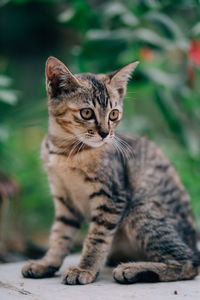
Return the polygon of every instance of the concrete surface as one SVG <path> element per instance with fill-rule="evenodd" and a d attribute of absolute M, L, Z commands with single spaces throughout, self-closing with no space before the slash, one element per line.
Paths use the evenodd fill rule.
<path fill-rule="evenodd" d="M 24 279 L 21 274 L 21 269 L 25 262 L 19 263 L 15 263 L 0 265 L 0 300 L 48 300 L 62 300 L 66 299 L 73 300 L 125 300 L 133 299 L 146 300 L 155 300 L 160 299 L 164 300 L 173 299 L 177 299 L 193 300 L 200 299 L 200 276 L 193 280 L 187 281 L 165 283 L 122 285 L 115 283 L 111 275 L 113 269 L 106 268 L 102 271 L 96 282 L 85 286 L 66 286 L 61 283 L 60 273 L 67 267 L 70 265 L 77 265 L 80 258 L 78 255 L 72 255 L 67 257 L 62 268 L 56 277 L 45 279 Z"/>

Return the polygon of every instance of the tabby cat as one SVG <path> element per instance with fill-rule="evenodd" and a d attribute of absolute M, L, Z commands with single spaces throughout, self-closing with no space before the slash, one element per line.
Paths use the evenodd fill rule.
<path fill-rule="evenodd" d="M 51 232 L 49 249 L 44 257 L 40 260 L 27 263 L 22 271 L 24 277 L 39 278 L 52 276 L 60 267 L 72 244 L 75 235 L 84 219 L 89 222 L 89 231 L 84 243 L 80 262 L 78 266 L 72 266 L 66 270 L 63 276 L 63 283 L 71 285 L 91 283 L 95 280 L 101 268 L 105 262 L 115 267 L 113 274 L 114 279 L 120 283 L 171 281 L 195 278 L 198 273 L 199 257 L 196 245 L 195 232 L 189 197 L 172 165 L 156 145 L 144 137 L 134 137 L 115 135 L 115 129 L 122 119 L 123 103 L 128 79 L 139 62 L 133 62 L 112 73 L 95 75 L 88 73 L 73 75 L 62 62 L 53 57 L 49 57 L 46 64 L 46 84 L 48 96 L 49 123 L 48 132 L 43 142 L 41 154 L 48 176 L 52 195 L 55 202 L 55 219 Z"/>

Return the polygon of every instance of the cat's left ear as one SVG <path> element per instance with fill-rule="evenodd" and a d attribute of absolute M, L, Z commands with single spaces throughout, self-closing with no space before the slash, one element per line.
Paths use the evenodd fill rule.
<path fill-rule="evenodd" d="M 114 72 L 108 74 L 108 75 L 110 79 L 110 85 L 117 90 L 120 96 L 120 98 L 123 98 L 125 96 L 127 83 L 129 78 L 131 77 L 131 75 L 139 63 L 139 61 L 136 61 L 129 64 Z"/>

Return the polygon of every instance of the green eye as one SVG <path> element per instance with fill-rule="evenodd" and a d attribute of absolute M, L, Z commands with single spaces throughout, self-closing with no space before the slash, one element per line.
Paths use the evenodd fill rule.
<path fill-rule="evenodd" d="M 119 115 L 119 111 L 116 109 L 115 109 L 111 111 L 109 115 L 109 119 L 112 121 L 116 121 L 118 119 Z"/>
<path fill-rule="evenodd" d="M 92 109 L 88 108 L 83 108 L 85 109 L 81 109 L 80 112 L 81 117 L 85 120 L 89 120 L 93 118 L 94 118 L 94 113 Z"/>

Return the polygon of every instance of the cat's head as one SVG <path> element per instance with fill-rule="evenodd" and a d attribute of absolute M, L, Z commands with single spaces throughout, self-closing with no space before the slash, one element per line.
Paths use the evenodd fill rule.
<path fill-rule="evenodd" d="M 49 57 L 46 64 L 46 84 L 48 96 L 48 101 L 50 121 L 50 130 L 55 135 L 64 139 L 76 139 L 91 147 L 99 147 L 108 142 L 113 138 L 115 129 L 119 123 L 122 117 L 123 105 L 123 99 L 125 95 L 127 82 L 139 62 L 133 62 L 114 72 L 107 74 L 100 74 L 96 75 L 87 73 L 73 75 L 61 61 L 53 57 Z"/>

